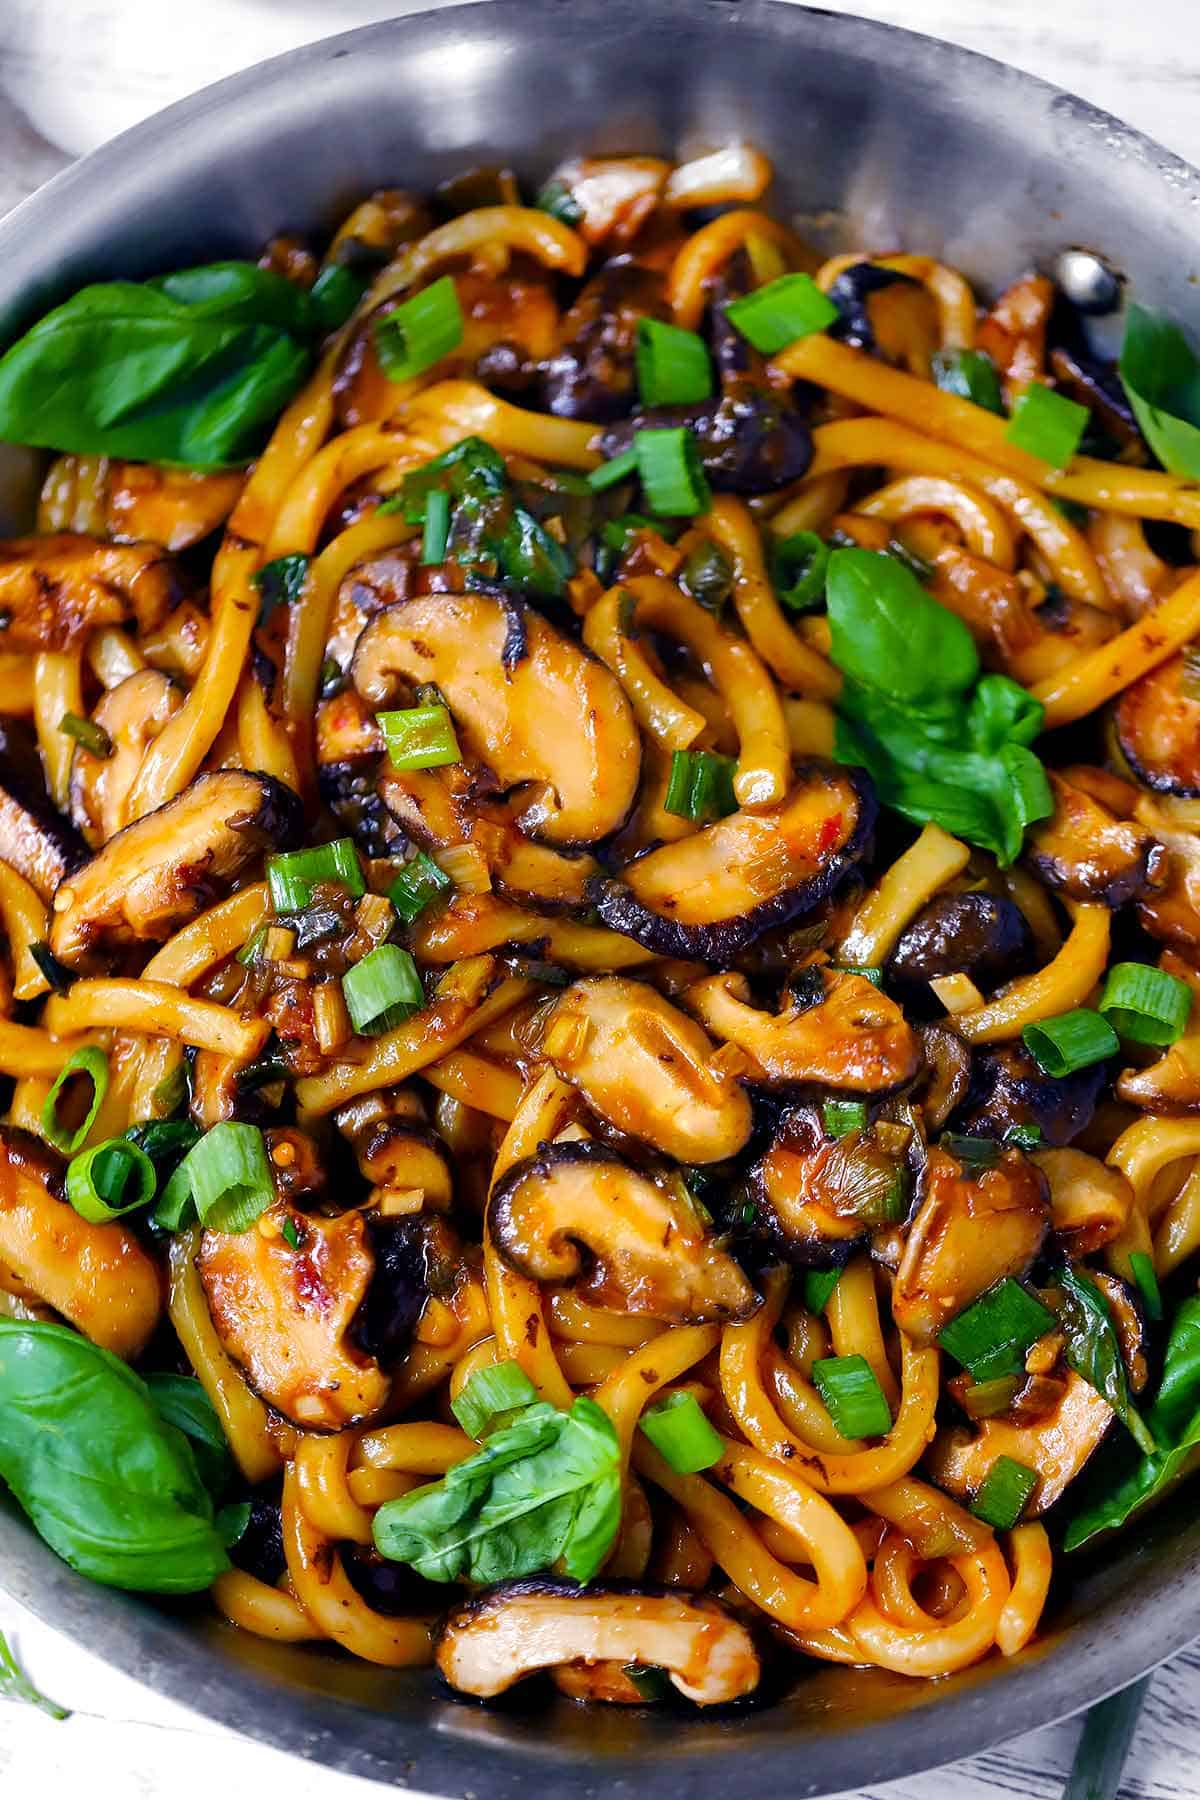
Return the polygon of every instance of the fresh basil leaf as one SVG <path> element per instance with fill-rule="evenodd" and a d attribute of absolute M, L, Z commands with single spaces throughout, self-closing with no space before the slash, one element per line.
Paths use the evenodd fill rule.
<path fill-rule="evenodd" d="M 278 606 L 292 604 L 301 597 L 308 571 L 310 560 L 306 554 L 296 552 L 273 559 L 256 572 L 253 581 L 260 595 L 259 624 L 263 623 Z"/>
<path fill-rule="evenodd" d="M 1169 472 L 1183 477 L 1200 477 L 1200 363 L 1180 328 L 1165 316 L 1132 302 L 1128 309 L 1118 369 L 1137 421 L 1151 449 Z"/>
<path fill-rule="evenodd" d="M 966 713 L 966 734 L 973 748 L 985 753 L 997 750 L 1006 743 L 1030 745 L 1040 733 L 1044 717 L 1044 707 L 1033 695 L 1006 676 L 985 673 L 978 681 Z"/>
<path fill-rule="evenodd" d="M 1105 1296 L 1083 1272 L 1068 1265 L 1061 1272 L 1062 1301 L 1056 1309 L 1064 1334 L 1064 1355 L 1068 1365 L 1084 1378 L 1108 1402 L 1146 1456 L 1153 1456 L 1158 1448 L 1154 1436 L 1130 1400 L 1125 1363 Z"/>
<path fill-rule="evenodd" d="M 207 1588 L 230 1564 L 213 1521 L 213 1507 L 186 1436 L 161 1417 L 145 1382 L 117 1358 L 64 1326 L 0 1320 L 0 1475 L 48 1545 L 74 1569 L 98 1582 L 139 1592 L 188 1593 Z"/>
<path fill-rule="evenodd" d="M 0 1697 L 25 1703 L 31 1705 L 57 1720 L 63 1720 L 71 1716 L 70 1712 L 42 1694 L 22 1669 L 2 1633 L 0 1633 Z"/>
<path fill-rule="evenodd" d="M 230 1503 L 218 1509 L 214 1516 L 214 1528 L 222 1545 L 227 1549 L 231 1548 L 241 1539 L 248 1527 L 252 1510 L 251 1501 L 246 1501 Z"/>
<path fill-rule="evenodd" d="M 260 448 L 268 428 L 303 380 L 311 363 L 309 345 L 323 327 L 308 294 L 280 277 L 249 264 L 225 263 L 175 273 L 147 283 L 117 282 L 88 286 L 44 317 L 0 358 L 0 439 L 59 450 L 205 468 L 243 462 Z"/>
<path fill-rule="evenodd" d="M 228 1489 L 235 1476 L 235 1464 L 216 1412 L 203 1388 L 195 1378 L 165 1373 L 152 1373 L 143 1378 L 159 1416 L 168 1424 L 181 1432 L 189 1441 L 200 1477 L 214 1500 L 219 1499 Z"/>
<path fill-rule="evenodd" d="M 929 698 L 959 694 L 969 687 L 979 673 L 979 660 L 973 639 L 963 622 L 929 596 L 909 569 L 888 554 L 847 547 L 835 550 L 829 560 L 826 581 L 832 659 L 844 674 L 899 702 L 919 703 Z"/>
<path fill-rule="evenodd" d="M 1141 1508 L 1160 1497 L 1200 1463 L 1200 1298 L 1185 1299 L 1173 1319 L 1164 1356 L 1163 1375 L 1155 1401 L 1144 1421 L 1161 1449 L 1140 1459 L 1089 1498 L 1088 1502 L 1071 1520 L 1063 1537 L 1066 1550 L 1078 1549 L 1103 1533 L 1121 1527 Z"/>
<path fill-rule="evenodd" d="M 374 1541 L 380 1553 L 392 1560 L 408 1562 L 425 1578 L 443 1582 L 463 1578 L 488 1583 L 534 1573 L 560 1561 L 571 1578 L 585 1582 L 595 1573 L 614 1541 L 620 1521 L 621 1489 L 619 1444 L 608 1416 L 591 1400 L 580 1396 L 567 1413 L 541 1402 L 525 1408 L 512 1424 L 490 1436 L 482 1450 L 450 1470 L 444 1478 L 380 1507 L 374 1521 Z"/>

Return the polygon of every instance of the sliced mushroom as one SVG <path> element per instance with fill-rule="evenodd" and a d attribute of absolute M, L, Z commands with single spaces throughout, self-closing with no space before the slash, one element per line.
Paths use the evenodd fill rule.
<path fill-rule="evenodd" d="M 927 1017 L 942 1012 L 929 987 L 931 981 L 950 974 L 964 974 L 985 991 L 1029 971 L 1034 959 L 1032 934 L 1022 912 L 1009 898 L 980 891 L 937 896 L 917 913 L 901 934 L 884 967 L 887 983 L 907 1009 Z"/>
<path fill-rule="evenodd" d="M 157 627 L 177 597 L 174 567 L 157 544 L 114 544 L 86 536 L 66 532 L 6 541 L 0 544 L 0 612 L 7 620 L 0 632 L 0 650 L 61 651 L 80 643 L 94 628 L 134 621 L 140 633 Z"/>
<path fill-rule="evenodd" d="M 1057 1148 L 1068 1144 L 1088 1127 L 1107 1076 L 1107 1065 L 1097 1064 L 1066 1077 L 1056 1078 L 1043 1073 L 1023 1046 L 1008 1044 L 973 1054 L 970 1089 L 964 1106 L 953 1120 L 954 1128 L 964 1134 L 1001 1138 L 1015 1126 L 1037 1126 L 1043 1145 Z"/>
<path fill-rule="evenodd" d="M 72 757 L 69 797 L 71 815 L 89 845 L 96 849 L 128 824 L 126 806 L 146 750 L 184 703 L 182 691 L 165 675 L 149 667 L 132 674 L 102 695 L 92 714 L 93 722 L 106 732 L 113 748 L 109 756 L 99 757 L 80 745 Z"/>
<path fill-rule="evenodd" d="M 811 765 L 799 772 L 797 784 L 780 806 L 752 813 L 739 811 L 675 843 L 665 845 L 626 865 L 619 880 L 596 880 L 588 891 L 604 923 L 662 955 L 722 964 L 771 927 L 785 924 L 818 906 L 867 852 L 877 810 L 870 785 L 860 770 Z"/>
<path fill-rule="evenodd" d="M 550 413 L 569 418 L 608 421 L 628 412 L 636 401 L 635 354 L 638 325 L 643 318 L 664 319 L 668 316 L 663 275 L 625 254 L 607 261 L 582 289 L 562 322 L 562 344 L 543 370 L 545 402 Z"/>
<path fill-rule="evenodd" d="M 121 1221 L 95 1225 L 81 1217 L 65 1200 L 63 1163 L 39 1139 L 15 1127 L 0 1127 L 0 1258 L 7 1276 L 51 1307 L 93 1342 L 127 1360 L 135 1359 L 153 1334 L 162 1309 L 162 1282 L 157 1266 Z"/>
<path fill-rule="evenodd" d="M 462 1264 L 461 1248 L 455 1235 L 442 1219 L 418 1215 L 395 1217 L 366 1214 L 369 1238 L 376 1266 L 365 1295 L 351 1324 L 351 1337 L 363 1351 L 388 1367 L 408 1348 L 418 1321 L 430 1297 L 451 1293 L 456 1275 Z"/>
<path fill-rule="evenodd" d="M 199 776 L 181 795 L 122 830 L 57 891 L 50 945 L 60 960 L 74 967 L 96 947 L 163 939 L 205 907 L 263 849 L 286 849 L 300 839 L 302 814 L 298 797 L 272 777 L 225 769 Z"/>
<path fill-rule="evenodd" d="M 35 737 L 26 721 L 0 717 L 0 857 L 27 880 L 48 904 L 60 883 L 87 859 L 87 847 L 74 828 L 54 807 L 47 792 Z"/>
<path fill-rule="evenodd" d="M 1084 1152 L 1069 1147 L 1034 1151 L 1031 1159 L 1044 1175 L 1049 1188 L 1052 1228 L 1070 1262 L 1091 1254 L 1122 1233 L 1133 1205 L 1133 1189 L 1122 1171 Z"/>
<path fill-rule="evenodd" d="M 536 1577 L 494 1587 L 456 1609 L 445 1619 L 436 1641 L 435 1658 L 443 1677 L 457 1690 L 483 1698 L 493 1697 L 534 1672 L 564 1665 L 618 1664 L 662 1668 L 683 1696 L 698 1705 L 726 1704 L 754 1690 L 760 1675 L 759 1661 L 749 1631 L 710 1596 L 598 1586 L 584 1588 Z M 592 1689 L 596 1698 L 614 1697 L 602 1689 Z"/>
<path fill-rule="evenodd" d="M 970 1082 L 971 1058 L 967 1045 L 952 1029 L 940 1024 L 926 1024 L 918 1031 L 927 1071 L 915 1093 L 920 1100 L 926 1130 L 939 1131 L 966 1096 Z"/>
<path fill-rule="evenodd" d="M 1167 854 L 1162 844 L 1140 825 L 1114 817 L 1093 797 L 1052 770 L 1047 772 L 1056 804 L 1052 816 L 1031 828 L 1027 848 L 1032 865 L 1045 883 L 1079 901 L 1098 901 L 1114 909 L 1164 886 L 1167 878 Z"/>
<path fill-rule="evenodd" d="M 463 749 L 492 771 L 502 788 L 518 788 L 517 821 L 526 834 L 559 845 L 594 842 L 618 828 L 634 803 L 640 766 L 640 741 L 633 713 L 617 681 L 605 667 L 537 614 L 485 593 L 421 595 L 389 609 L 365 628 L 355 653 L 352 676 L 358 690 L 373 708 L 388 706 L 400 684 L 436 683 L 453 715 Z"/>
<path fill-rule="evenodd" d="M 110 465 L 107 488 L 108 533 L 117 540 L 157 545 L 174 554 L 204 540 L 225 521 L 238 499 L 245 477 L 242 471 L 216 472 L 171 468 L 160 465 L 116 461 Z"/>
<path fill-rule="evenodd" d="M 1200 694 L 1193 691 L 1195 679 L 1186 653 L 1178 653 L 1130 684 L 1117 702 L 1114 717 L 1117 740 L 1127 763 L 1141 781 L 1156 791 L 1184 797 L 1200 797 Z"/>
<path fill-rule="evenodd" d="M 983 1420 L 976 1432 L 956 1427 L 939 1432 L 926 1453 L 925 1464 L 933 1481 L 948 1492 L 964 1499 L 976 1497 L 998 1459 L 1005 1456 L 1036 1472 L 1039 1478 L 1025 1509 L 1025 1517 L 1040 1516 L 1056 1502 L 1079 1473 L 1112 1426 L 1115 1415 L 1105 1399 L 1079 1374 L 1068 1370 L 1058 1402 L 1033 1423 L 1019 1424 L 1000 1416 Z"/>
<path fill-rule="evenodd" d="M 939 1329 L 997 1281 L 1026 1271 L 1045 1239 L 1051 1221 L 1046 1180 L 1038 1169 L 1017 1149 L 1003 1152 L 994 1166 L 972 1171 L 942 1148 L 929 1151 L 921 1204 L 911 1226 L 893 1289 L 892 1314 L 899 1328 L 920 1344 L 932 1343 Z"/>
<path fill-rule="evenodd" d="M 525 837 L 504 802 L 479 797 L 477 774 L 462 763 L 443 768 L 401 772 L 385 766 L 378 776 L 378 793 L 408 837 L 426 849 L 450 849 L 470 843 L 478 849 L 498 889 L 515 899 L 525 899 L 549 908 L 582 907 L 588 880 L 596 873 L 597 863 L 586 853 L 558 850 Z"/>
<path fill-rule="evenodd" d="M 1101 1292 L 1107 1305 L 1125 1366 L 1131 1393 L 1137 1396 L 1145 1390 L 1149 1376 L 1149 1333 L 1146 1313 L 1140 1293 L 1130 1282 L 1107 1270 L 1089 1269 L 1086 1276 Z"/>
<path fill-rule="evenodd" d="M 701 1028 L 651 986 L 633 979 L 614 975 L 577 982 L 563 994 L 547 1023 L 543 1046 L 560 1075 L 580 1089 L 592 1110 L 625 1133 L 643 1140 L 677 1161 L 692 1164 L 712 1163 L 737 1154 L 749 1138 L 752 1123 L 749 1101 L 738 1082 L 711 1070 L 714 1046 Z"/>
<path fill-rule="evenodd" d="M 369 1204 L 379 1206 L 386 1192 L 418 1196 L 421 1208 L 441 1212 L 449 1209 L 452 1199 L 452 1183 L 444 1143 L 429 1128 L 418 1102 L 405 1089 L 386 1089 L 360 1097 L 336 1111 L 335 1122 L 354 1148 L 360 1174 L 375 1188 Z"/>
<path fill-rule="evenodd" d="M 843 1265 L 874 1231 L 897 1221 L 906 1209 L 911 1177 L 906 1162 L 869 1130 L 853 1130 L 836 1139 L 827 1134 L 816 1109 L 804 1105 L 788 1112 L 772 1144 L 751 1174 L 756 1224 L 791 1263 L 800 1266 L 834 1267 Z"/>
<path fill-rule="evenodd" d="M 938 342 L 937 319 L 932 297 L 926 288 L 912 276 L 866 260 L 841 270 L 829 288 L 829 298 L 838 306 L 841 318 L 831 329 L 831 335 L 927 377 L 933 352 Z"/>
<path fill-rule="evenodd" d="M 280 1200 L 248 1230 L 237 1233 L 204 1231 L 196 1260 L 212 1318 L 224 1347 L 265 1401 L 304 1429 L 335 1430 L 378 1413 L 388 1399 L 390 1380 L 373 1357 L 358 1350 L 351 1329 L 377 1268 L 365 1216 L 356 1210 L 332 1219 L 297 1212 Z"/>
<path fill-rule="evenodd" d="M 489 1229 L 497 1249 L 513 1267 L 539 1281 L 568 1282 L 587 1303 L 608 1309 L 690 1322 L 746 1318 L 759 1302 L 738 1264 L 706 1238 L 698 1214 L 678 1187 L 676 1191 L 635 1170 L 605 1145 L 587 1140 L 547 1144 L 534 1156 L 517 1164 L 494 1190 L 489 1207 Z"/>
<path fill-rule="evenodd" d="M 754 1078 L 784 1086 L 810 1082 L 855 1092 L 879 1092 L 900 1086 L 915 1076 L 922 1062 L 919 1041 L 897 1004 L 865 978 L 848 970 L 814 969 L 817 986 L 812 996 L 803 988 L 785 988 L 781 1012 L 773 1016 L 750 1004 L 748 979 L 733 973 L 708 976 L 688 989 L 685 997 L 690 1008 L 717 1037 L 737 1045 L 755 1060 Z"/>

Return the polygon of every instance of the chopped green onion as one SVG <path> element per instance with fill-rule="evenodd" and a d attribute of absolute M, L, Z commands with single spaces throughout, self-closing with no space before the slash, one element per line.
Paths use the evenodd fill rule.
<path fill-rule="evenodd" d="M 725 306 L 726 315 L 737 330 L 760 353 L 770 356 L 802 337 L 825 330 L 839 318 L 839 309 L 807 274 L 786 274 Z"/>
<path fill-rule="evenodd" d="M 145 1121 L 130 1127 L 124 1137 L 149 1157 L 159 1180 L 167 1170 L 172 1171 L 200 1138 L 202 1134 L 198 1127 L 189 1120 L 160 1118 Z"/>
<path fill-rule="evenodd" d="M 450 496 L 446 489 L 436 488 L 431 490 L 426 499 L 421 559 L 422 566 L 440 565 L 445 559 L 450 527 Z"/>
<path fill-rule="evenodd" d="M 188 1098 L 190 1091 L 188 1064 L 182 1057 L 152 1091 L 151 1104 L 156 1117 L 165 1118 L 176 1111 Z"/>
<path fill-rule="evenodd" d="M 107 1140 L 74 1157 L 66 1168 L 66 1197 L 77 1214 L 91 1223 L 102 1224 L 147 1204 L 153 1199 L 157 1183 L 156 1171 L 148 1155 L 125 1137 Z"/>
<path fill-rule="evenodd" d="M 868 1110 L 865 1102 L 858 1100 L 835 1100 L 826 1100 L 822 1106 L 822 1122 L 826 1135 L 837 1140 L 854 1131 L 865 1131 L 868 1119 Z"/>
<path fill-rule="evenodd" d="M 338 264 L 329 263 L 321 269 L 308 295 L 315 308 L 322 328 L 327 332 L 338 329 L 350 317 L 363 294 L 366 283 L 349 269 Z"/>
<path fill-rule="evenodd" d="M 592 492 L 602 492 L 626 479 L 634 477 L 639 466 L 636 448 L 632 447 L 617 456 L 604 462 L 587 476 L 587 483 Z"/>
<path fill-rule="evenodd" d="M 847 965 L 833 965 L 831 972 L 839 974 L 853 975 L 868 981 L 877 988 L 882 988 L 883 974 L 882 968 L 878 967 Z"/>
<path fill-rule="evenodd" d="M 236 954 L 236 960 L 243 966 L 251 967 L 257 964 L 262 958 L 270 925 L 264 922 L 257 926 L 250 936 Z"/>
<path fill-rule="evenodd" d="M 704 1413 L 694 1395 L 685 1391 L 675 1391 L 648 1408 L 640 1417 L 640 1429 L 676 1473 L 692 1475 L 712 1466 L 721 1458 L 724 1448 L 721 1438 Z"/>
<path fill-rule="evenodd" d="M 390 381 L 405 381 L 422 373 L 458 347 L 463 338 L 464 322 L 453 278 L 446 274 L 386 314 L 376 316 L 373 327 L 374 346 L 380 366 Z"/>
<path fill-rule="evenodd" d="M 62 963 L 54 955 L 46 942 L 38 941 L 29 945 L 30 954 L 43 976 L 55 992 L 66 994 L 77 977 L 75 972 Z"/>
<path fill-rule="evenodd" d="M 861 1354 L 817 1359 L 811 1366 L 812 1380 L 837 1429 L 843 1436 L 853 1439 L 884 1436 L 891 1430 L 892 1418 L 887 1400 L 872 1369 Z"/>
<path fill-rule="evenodd" d="M 1187 983 L 1163 970 L 1138 963 L 1116 963 L 1109 971 L 1098 1009 L 1120 1037 L 1136 1043 L 1159 1047 L 1169 1046 L 1184 1033 L 1192 1007 L 1192 992 Z"/>
<path fill-rule="evenodd" d="M 212 1230 L 235 1234 L 246 1231 L 275 1200 L 275 1191 L 262 1133 L 257 1127 L 237 1121 L 223 1121 L 210 1128 L 185 1157 L 169 1181 L 154 1215 L 155 1222 L 177 1230 L 188 1212 L 189 1199 L 201 1223 Z"/>
<path fill-rule="evenodd" d="M 1163 1318 L 1163 1304 L 1157 1276 L 1151 1259 L 1143 1250 L 1130 1253 L 1130 1268 L 1143 1299 L 1148 1317 L 1157 1321 Z"/>
<path fill-rule="evenodd" d="M 550 178 L 539 191 L 534 203 L 536 208 L 544 211 L 570 227 L 578 226 L 583 217 L 583 211 L 570 189 L 563 181 L 557 178 Z"/>
<path fill-rule="evenodd" d="M 803 611 L 818 605 L 824 597 L 830 547 L 816 532 L 803 531 L 779 540 L 774 546 L 771 556 L 771 575 L 779 600 L 792 611 Z"/>
<path fill-rule="evenodd" d="M 1009 1530 L 1017 1524 L 1039 1478 L 1037 1472 L 1004 1454 L 996 1458 L 970 1508 L 974 1515 L 998 1530 Z"/>
<path fill-rule="evenodd" d="M 652 514 L 667 516 L 694 516 L 707 512 L 711 504 L 711 494 L 703 470 L 695 437 L 688 427 L 639 429 L 634 445 L 638 470 L 648 509 Z"/>
<path fill-rule="evenodd" d="M 1005 436 L 1007 441 L 1055 468 L 1064 468 L 1076 453 L 1089 421 L 1089 409 L 1037 382 L 1032 382 L 1015 402 Z"/>
<path fill-rule="evenodd" d="M 286 1242 L 293 1251 L 299 1251 L 303 1241 L 299 1230 L 294 1220 L 290 1216 L 284 1219 L 281 1229 L 281 1234 Z"/>
<path fill-rule="evenodd" d="M 642 406 L 687 405 L 707 399 L 712 392 L 713 376 L 711 359 L 705 342 L 697 333 L 644 316 L 637 323 L 635 355 L 637 383 Z"/>
<path fill-rule="evenodd" d="M 718 614 L 730 595 L 734 584 L 734 571 L 730 560 L 723 547 L 709 538 L 702 538 L 689 550 L 681 575 L 682 583 L 689 595 L 708 611 Z"/>
<path fill-rule="evenodd" d="M 624 1664 L 622 1672 L 635 1688 L 643 1701 L 651 1705 L 672 1697 L 672 1685 L 665 1669 L 658 1665 Z"/>
<path fill-rule="evenodd" d="M 1040 1126 L 1034 1123 L 1012 1125 L 1005 1130 L 1003 1141 L 1028 1153 L 1040 1147 L 1042 1143 L 1042 1131 Z"/>
<path fill-rule="evenodd" d="M 1021 1385 L 1018 1378 L 1010 1375 L 968 1384 L 963 1391 L 963 1405 L 973 1418 L 982 1418 L 996 1416 L 1007 1410 Z"/>
<path fill-rule="evenodd" d="M 504 1421 L 504 1415 L 536 1402 L 538 1398 L 537 1389 L 514 1360 L 505 1360 L 476 1371 L 451 1403 L 451 1409 L 463 1430 L 472 1438 L 480 1440 Z"/>
<path fill-rule="evenodd" d="M 1040 1069 L 1053 1077 L 1062 1078 L 1114 1055 L 1119 1049 L 1118 1038 L 1110 1023 L 1098 1013 L 1085 1007 L 1023 1027 L 1021 1037 Z"/>
<path fill-rule="evenodd" d="M 383 734 L 392 766 L 401 770 L 415 770 L 451 765 L 462 760 L 450 713 L 443 704 L 428 704 L 406 709 L 380 713 L 375 716 Z"/>
<path fill-rule="evenodd" d="M 402 923 L 410 924 L 440 896 L 444 896 L 454 887 L 451 878 L 423 851 L 419 851 L 401 870 L 386 892 Z"/>
<path fill-rule="evenodd" d="M 1001 1145 L 994 1139 L 949 1133 L 945 1133 L 941 1140 L 941 1147 L 963 1164 L 976 1169 L 986 1169 L 995 1165 L 1001 1153 Z"/>
<path fill-rule="evenodd" d="M 338 883 L 354 898 L 366 892 L 361 866 L 352 839 L 343 838 L 316 847 L 278 854 L 267 859 L 266 868 L 273 906 L 277 913 L 302 911 L 312 903 L 314 888 L 327 883 Z"/>
<path fill-rule="evenodd" d="M 351 1022 L 356 1032 L 375 1035 L 400 1023 L 424 1005 L 424 991 L 411 953 L 392 943 L 379 944 L 342 976 L 342 988 Z"/>
<path fill-rule="evenodd" d="M 938 1342 L 980 1382 L 1021 1372 L 1028 1348 L 1055 1325 L 1055 1317 L 1036 1297 L 1011 1277 L 1004 1278 L 951 1320 L 938 1334 Z"/>
<path fill-rule="evenodd" d="M 90 1046 L 75 1051 L 64 1065 L 49 1091 L 41 1111 L 41 1133 L 55 1148 L 73 1157 L 83 1144 L 94 1123 L 107 1091 L 109 1080 L 107 1055 L 99 1048 Z M 82 1123 L 77 1129 L 72 1130 L 58 1117 L 58 1103 L 62 1090 L 77 1077 L 85 1078 L 91 1085 L 91 1099 Z"/>
<path fill-rule="evenodd" d="M 1004 409 L 1000 383 L 995 363 L 987 353 L 969 349 L 951 349 L 937 352 L 932 359 L 932 372 L 935 384 L 941 391 L 967 399 L 984 409 L 1002 416 Z"/>
<path fill-rule="evenodd" d="M 600 531 L 601 543 L 619 557 L 626 552 L 631 538 L 638 532 L 643 530 L 661 532 L 660 523 L 638 513 L 628 513 L 605 522 Z"/>
<path fill-rule="evenodd" d="M 704 751 L 673 751 L 664 801 L 665 810 L 675 816 L 695 821 L 713 821 L 739 810 L 732 784 L 735 759 Z"/>
<path fill-rule="evenodd" d="M 301 553 L 292 553 L 272 560 L 259 569 L 253 578 L 260 595 L 259 621 L 261 625 L 277 606 L 294 604 L 302 593 L 309 565 L 309 558 Z"/>
<path fill-rule="evenodd" d="M 841 1268 L 832 1269 L 816 1269 L 805 1271 L 803 1278 L 803 1302 L 807 1309 L 815 1314 L 823 1312 L 843 1272 Z"/>
<path fill-rule="evenodd" d="M 111 737 L 103 727 L 94 721 L 71 712 L 62 714 L 58 729 L 95 757 L 105 759 L 111 756 L 113 749 Z"/>

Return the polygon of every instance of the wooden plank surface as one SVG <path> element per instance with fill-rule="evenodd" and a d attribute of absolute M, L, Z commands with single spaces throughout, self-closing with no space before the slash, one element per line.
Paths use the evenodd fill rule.
<path fill-rule="evenodd" d="M 394 0 L 0 0 L 0 88 L 12 104 L 0 110 L 0 212 L 15 204 L 66 161 L 183 94 L 265 56 L 329 32 L 414 9 Z M 70 1721 L 59 1725 L 26 1708 L 0 1705 L 0 1792 L 11 1796 L 120 1795 L 123 1800 L 210 1800 L 214 1794 L 253 1795 L 286 1783 L 287 1800 L 368 1800 L 377 1787 L 288 1760 L 229 1734 L 156 1696 L 44 1628 L 0 1594 L 0 1625 L 46 1690 L 76 1710 Z M 1033 71 L 1096 101 L 1200 164 L 1200 8 L 1197 0 L 862 0 L 853 6 L 825 0 L 834 10 L 853 11 L 945 37 Z M 1181 1656 L 1156 1676 L 1130 1758 L 1122 1800 L 1200 1800 L 1200 1651 Z M 1067 1722 L 934 1774 L 881 1788 L 852 1800 L 1057 1800 L 1080 1728 Z"/>

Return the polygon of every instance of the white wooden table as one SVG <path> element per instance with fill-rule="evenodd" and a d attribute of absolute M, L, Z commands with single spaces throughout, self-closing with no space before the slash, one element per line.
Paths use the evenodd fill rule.
<path fill-rule="evenodd" d="M 44 181 L 69 155 L 85 152 L 126 126 L 208 81 L 320 35 L 413 9 L 402 0 L 0 0 L 0 83 L 17 110 L 0 114 L 0 213 Z M 368 1800 L 378 1787 L 282 1758 L 157 1697 L 44 1628 L 0 1594 L 0 1625 L 44 1689 L 76 1711 L 66 1724 L 0 1701 L 0 1791 L 15 1796 L 82 1794 L 131 1800 L 211 1800 L 212 1794 L 256 1794 L 286 1780 L 289 1800 Z M 875 0 L 822 0 L 825 5 L 903 24 L 965 44 L 1036 72 L 1110 109 L 1200 164 L 1200 0 Z M 1200 1800 L 1200 1657 L 1200 1650 L 1180 1657 L 1156 1676 L 1127 1769 L 1123 1800 Z M 1068 1723 L 1030 1735 L 1000 1750 L 858 1800 L 1058 1800 L 1080 1727 Z"/>

